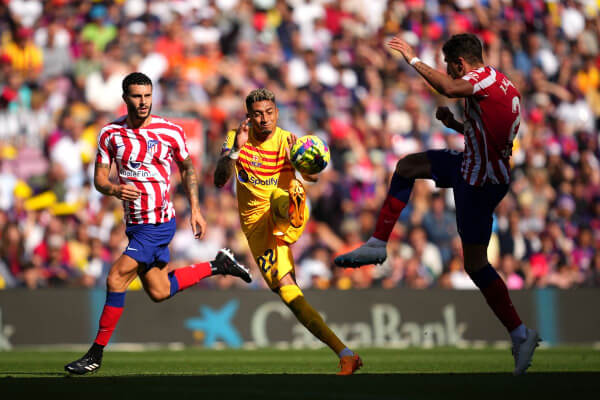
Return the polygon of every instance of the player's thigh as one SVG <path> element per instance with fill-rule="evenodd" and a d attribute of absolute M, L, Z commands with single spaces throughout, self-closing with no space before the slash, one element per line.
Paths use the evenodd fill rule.
<path fill-rule="evenodd" d="M 457 185 L 461 176 L 461 166 L 463 158 L 463 153 L 448 149 L 442 149 L 440 150 L 429 150 L 420 154 L 424 154 L 428 161 L 428 179 L 433 179 L 435 182 L 437 187 L 444 188 L 452 187 Z"/>
<path fill-rule="evenodd" d="M 395 172 L 402 177 L 410 179 L 431 179 L 431 163 L 426 152 L 418 153 L 410 154 L 401 159 L 397 162 Z"/>
<path fill-rule="evenodd" d="M 138 264 L 136 260 L 125 254 L 122 254 L 112 266 L 107 277 L 107 286 L 109 291 L 114 291 L 121 292 L 126 290 L 129 285 L 135 278 L 137 274 Z"/>
<path fill-rule="evenodd" d="M 256 231 L 248 237 L 249 247 L 260 271 L 268 286 L 273 289 L 278 287 L 280 279 L 294 270 L 294 265 L 291 250 L 287 244 L 281 240 L 277 239 L 273 234 L 267 231 L 261 233 Z"/>
<path fill-rule="evenodd" d="M 456 209 L 457 229 L 462 241 L 465 261 L 465 267 L 468 271 L 472 272 L 484 266 L 488 263 L 487 256 L 487 249 L 492 232 L 493 216 L 493 212 L 508 190 L 508 185 L 486 185 L 482 187 L 476 187 L 469 185 L 462 179 L 460 183 L 454 187 L 454 196 Z"/>

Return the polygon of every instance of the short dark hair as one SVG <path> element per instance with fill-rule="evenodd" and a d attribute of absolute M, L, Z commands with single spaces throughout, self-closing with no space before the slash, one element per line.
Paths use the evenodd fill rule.
<path fill-rule="evenodd" d="M 122 84 L 123 94 L 127 94 L 130 85 L 148 85 L 152 86 L 152 82 L 148 76 L 140 72 L 133 72 L 128 75 L 123 79 Z"/>
<path fill-rule="evenodd" d="M 472 63 L 478 62 L 483 63 L 483 50 L 481 42 L 476 35 L 468 33 L 461 34 L 453 35 L 443 46 L 442 50 L 448 62 L 457 62 L 459 57 L 463 57 L 467 62 Z"/>
<path fill-rule="evenodd" d="M 274 103 L 276 102 L 274 93 L 266 88 L 260 88 L 252 91 L 248 94 L 245 100 L 246 108 L 247 112 L 250 112 L 251 107 L 254 103 L 262 101 L 270 101 Z"/>

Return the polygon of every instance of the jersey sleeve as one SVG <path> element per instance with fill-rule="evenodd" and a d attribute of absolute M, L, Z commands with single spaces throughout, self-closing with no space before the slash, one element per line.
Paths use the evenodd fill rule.
<path fill-rule="evenodd" d="M 109 138 L 109 134 L 106 130 L 102 130 L 98 138 L 96 161 L 97 164 L 105 164 L 110 165 L 112 160 L 112 156 L 110 143 Z"/>
<path fill-rule="evenodd" d="M 190 155 L 187 146 L 187 142 L 185 132 L 181 127 L 177 126 L 177 135 L 175 135 L 175 140 L 172 146 L 172 152 L 174 157 L 176 161 L 181 162 L 188 158 Z"/>
<path fill-rule="evenodd" d="M 476 70 L 478 71 L 471 71 L 463 76 L 462 79 L 470 83 L 473 87 L 473 96 L 479 99 L 486 97 L 487 94 L 485 89 L 487 88 L 495 82 L 495 76 L 488 71 Z"/>
<path fill-rule="evenodd" d="M 235 139 L 236 134 L 236 130 L 232 130 L 227 133 L 226 138 L 221 148 L 221 156 L 222 156 L 229 152 L 233 147 Z"/>

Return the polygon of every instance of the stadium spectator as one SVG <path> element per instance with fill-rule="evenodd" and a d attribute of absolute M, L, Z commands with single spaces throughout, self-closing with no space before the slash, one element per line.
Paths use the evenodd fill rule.
<path fill-rule="evenodd" d="M 323 246 L 328 255 L 345 251 L 351 237 L 363 238 L 370 233 L 365 227 L 381 205 L 396 161 L 406 154 L 430 148 L 462 149 L 462 138 L 429 117 L 438 106 L 448 106 L 456 115 L 462 112 L 462 104 L 440 97 L 381 45 L 381 38 L 401 32 L 414 45 L 420 58 L 441 71 L 446 67 L 440 55 L 442 43 L 455 33 L 472 32 L 482 37 L 486 59 L 509 77 L 523 95 L 521 125 L 512 153 L 513 186 L 496 212 L 492 242 L 498 238 L 498 270 L 512 289 L 551 285 L 556 287 L 599 286 L 600 218 L 600 152 L 597 133 L 600 126 L 600 9 L 592 2 L 493 1 L 489 2 L 352 0 L 340 2 L 282 0 L 269 2 L 217 1 L 199 9 L 194 2 L 98 1 L 62 1 L 60 6 L 35 0 L 11 0 L 0 26 L 0 229 L 19 241 L 1 245 L 0 287 L 48 285 L 41 268 L 49 261 L 37 246 L 45 247 L 58 219 L 71 220 L 74 228 L 58 230 L 66 246 L 89 249 L 87 264 L 79 253 L 74 268 L 79 275 L 66 279 L 69 285 L 93 286 L 103 281 L 106 263 L 113 262 L 126 242 L 120 204 L 102 198 L 90 185 L 90 158 L 94 156 L 98 129 L 120 113 L 122 76 L 137 69 L 151 77 L 154 88 L 154 112 L 168 117 L 191 118 L 201 123 L 201 138 L 192 155 L 202 161 L 201 177 L 212 177 L 224 130 L 236 127 L 245 112 L 238 98 L 256 87 L 272 87 L 279 101 L 281 127 L 299 133 L 315 133 L 328 142 L 333 160 L 316 185 L 306 186 L 316 230 L 298 243 L 299 275 L 312 246 Z M 463 256 L 455 244 L 458 236 L 444 221 L 454 219 L 452 196 L 426 185 L 415 187 L 410 204 L 397 225 L 390 244 L 390 260 L 381 273 L 369 268 L 355 277 L 339 271 L 319 274 L 318 287 L 451 287 L 451 269 L 459 271 Z M 209 241 L 192 245 L 174 240 L 174 262 L 184 264 L 213 246 L 233 248 L 245 264 L 253 264 L 241 235 L 231 188 L 217 192 L 201 184 L 201 196 L 210 220 Z M 443 261 L 433 263 L 435 272 L 424 272 L 431 263 L 412 259 L 416 250 L 405 233 L 421 226 Z M 173 180 L 173 199 L 183 192 L 180 181 Z"/>

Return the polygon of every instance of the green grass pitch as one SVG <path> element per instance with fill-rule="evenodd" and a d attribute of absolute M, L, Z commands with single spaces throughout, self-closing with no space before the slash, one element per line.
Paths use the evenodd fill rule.
<path fill-rule="evenodd" d="M 106 351 L 101 369 L 91 376 L 69 377 L 63 371 L 63 365 L 79 357 L 82 353 L 49 351 L 24 351 L 0 352 L 0 398 L 22 400 L 35 395 L 54 398 L 103 399 L 123 398 L 136 399 L 140 396 L 173 400 L 177 397 L 217 400 L 232 398 L 239 399 L 445 399 L 494 398 L 561 399 L 568 400 L 600 398 L 600 351 L 589 348 L 562 348 L 538 349 L 528 375 L 512 377 L 512 358 L 508 350 L 439 348 L 433 349 L 362 349 L 359 353 L 366 364 L 355 376 L 335 377 L 337 358 L 327 350 L 200 350 L 128 352 Z"/>

